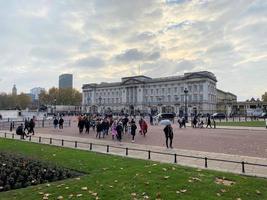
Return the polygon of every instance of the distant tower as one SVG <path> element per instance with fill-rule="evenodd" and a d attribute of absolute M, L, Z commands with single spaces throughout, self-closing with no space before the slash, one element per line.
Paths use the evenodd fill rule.
<path fill-rule="evenodd" d="M 61 74 L 59 77 L 59 88 L 65 89 L 68 88 L 73 88 L 73 75 L 71 74 Z"/>
<path fill-rule="evenodd" d="M 14 83 L 12 90 L 12 95 L 17 95 L 17 89 L 15 84 Z"/>

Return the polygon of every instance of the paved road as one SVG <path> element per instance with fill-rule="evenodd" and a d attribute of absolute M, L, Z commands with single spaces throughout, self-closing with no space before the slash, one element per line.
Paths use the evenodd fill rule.
<path fill-rule="evenodd" d="M 219 153 L 247 156 L 267 158 L 267 130 L 247 130 L 213 129 L 194 129 L 190 127 L 185 129 L 181 129 L 176 125 L 174 125 L 174 139 L 173 144 L 174 148 Z M 148 136 L 144 137 L 137 133 L 135 144 L 149 145 L 163 147 L 165 146 L 165 142 L 164 135 L 162 129 L 165 127 L 161 126 L 149 126 Z M 76 121 L 73 121 L 72 126 L 61 130 L 57 130 L 50 128 L 36 129 L 36 133 L 49 134 L 62 135 L 67 136 L 71 136 L 83 138 L 95 138 L 95 133 L 91 128 L 89 135 L 84 133 L 83 134 L 79 134 Z M 132 135 L 128 134 L 123 136 L 123 142 L 131 142 L 131 136 Z M 105 139 L 99 139 L 102 140 L 112 140 L 110 133 Z"/>

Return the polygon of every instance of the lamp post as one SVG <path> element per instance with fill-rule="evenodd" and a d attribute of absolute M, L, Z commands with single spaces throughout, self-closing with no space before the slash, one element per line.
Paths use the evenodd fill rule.
<path fill-rule="evenodd" d="M 185 119 L 187 123 L 188 121 L 188 108 L 187 101 L 188 89 L 186 88 L 184 89 L 185 99 Z"/>
<path fill-rule="evenodd" d="M 99 103 L 100 111 L 100 115 L 102 113 L 102 109 L 101 105 L 102 101 L 102 97 L 99 97 Z"/>
<path fill-rule="evenodd" d="M 57 100 L 58 99 L 54 98 L 54 115 L 56 115 L 56 104 Z"/>

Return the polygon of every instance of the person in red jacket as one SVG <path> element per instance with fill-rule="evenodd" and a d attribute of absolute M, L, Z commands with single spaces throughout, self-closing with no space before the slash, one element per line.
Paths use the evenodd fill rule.
<path fill-rule="evenodd" d="M 142 117 L 139 121 L 140 130 L 140 134 L 143 135 L 144 135 L 144 138 L 146 134 L 148 129 L 148 125 L 147 124 L 143 118 Z"/>

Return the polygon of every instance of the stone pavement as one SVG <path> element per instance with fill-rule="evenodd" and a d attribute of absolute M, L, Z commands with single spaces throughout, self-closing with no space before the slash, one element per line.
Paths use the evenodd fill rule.
<path fill-rule="evenodd" d="M 220 153 L 216 153 L 200 151 L 189 150 L 179 149 L 168 149 L 163 147 L 147 145 L 128 143 L 121 142 L 115 141 L 100 140 L 91 138 L 84 138 L 51 134 L 44 134 L 38 133 L 36 136 L 31 138 L 31 142 L 39 142 L 39 137 L 41 137 L 41 143 L 49 145 L 52 137 L 52 145 L 62 146 L 62 140 L 64 140 L 64 147 L 75 148 L 85 150 L 90 150 L 90 143 L 92 143 L 92 151 L 96 152 L 105 153 L 122 156 L 126 156 L 126 148 L 128 148 L 128 153 L 127 157 L 142 159 L 148 159 L 149 155 L 149 150 L 151 151 L 150 156 L 150 160 L 157 161 L 167 163 L 174 163 L 175 159 L 175 154 L 177 154 L 176 160 L 178 165 L 194 167 L 199 168 L 205 168 L 205 156 L 207 159 L 207 169 L 248 175 L 253 176 L 263 177 L 267 178 L 267 159 L 265 158 L 250 157 L 248 156 L 232 155 Z M 245 173 L 242 173 L 242 161 L 246 162 L 244 168 Z M 265 166 L 248 165 L 247 162 L 252 163 L 259 164 Z M 6 138 L 11 138 L 13 134 L 8 133 Z M 4 131 L 0 132 L 0 137 L 4 137 Z M 19 139 L 19 136 L 15 135 L 14 136 L 15 139 Z M 225 162 L 221 160 L 235 161 L 233 162 Z M 75 141 L 77 141 L 77 147 L 75 147 Z M 210 160 L 212 159 L 218 159 L 216 160 Z"/>

